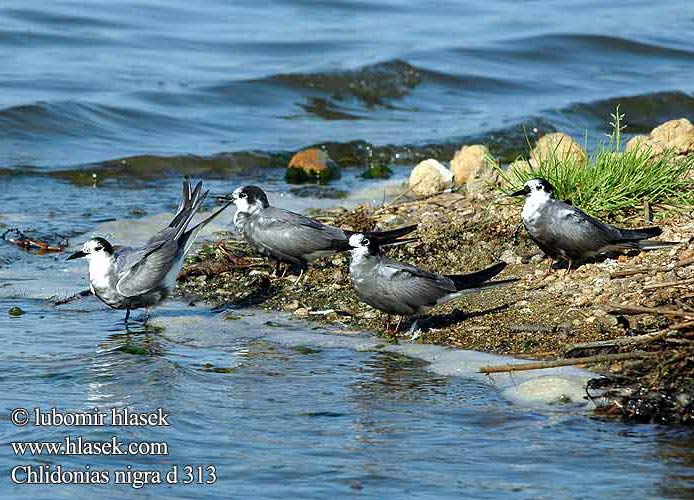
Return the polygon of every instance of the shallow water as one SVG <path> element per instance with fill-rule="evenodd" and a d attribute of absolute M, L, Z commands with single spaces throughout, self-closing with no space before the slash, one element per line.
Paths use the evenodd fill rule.
<path fill-rule="evenodd" d="M 173 465 L 216 465 L 217 480 L 214 485 L 145 485 L 143 490 L 124 485 L 17 486 L 3 480 L 2 498 L 49 498 L 91 493 L 102 498 L 134 497 L 144 492 L 152 496 L 211 498 L 226 496 L 265 498 L 287 497 L 320 498 L 331 495 L 383 498 L 428 497 L 522 498 L 535 497 L 680 497 L 694 492 L 690 431 L 600 422 L 589 418 L 582 391 L 585 374 L 571 369 L 539 374 L 564 381 L 550 396 L 518 391 L 538 374 L 500 375 L 492 379 L 474 373 L 481 364 L 507 362 L 488 355 L 429 346 L 406 345 L 391 346 L 365 334 L 333 333 L 274 314 L 248 309 L 219 313 L 203 305 L 171 301 L 156 311 L 147 329 L 136 323 L 126 330 L 122 323 L 122 312 L 109 310 L 93 298 L 54 308 L 47 299 L 86 287 L 85 265 L 21 252 L 0 270 L 0 312 L 18 305 L 27 312 L 20 317 L 0 321 L 3 349 L 0 355 L 0 469 L 7 471 L 19 464 L 62 466 L 65 470 L 122 470 L 128 465 L 135 470 L 169 471 Z M 170 413 L 171 427 L 117 428 L 14 427 L 8 419 L 11 410 L 18 407 L 80 411 L 127 407 L 144 412 L 160 408 Z M 66 435 L 104 441 L 114 435 L 124 441 L 166 441 L 168 456 L 97 457 L 93 456 L 17 457 L 11 451 L 10 442 L 60 440 Z M 137 240 L 140 229 L 156 226 L 163 218 L 155 214 L 132 222 L 111 221 L 91 227 L 100 234 L 112 234 L 115 241 Z M 140 191 L 125 191 L 123 208 L 134 202 Z M 553 403 L 565 394 L 573 398 L 573 404 Z M 284 198 L 289 205 L 306 201 Z"/>
<path fill-rule="evenodd" d="M 620 102 L 633 134 L 667 119 L 694 115 L 691 74 L 694 6 L 673 0 L 612 5 L 582 0 L 475 3 L 471 2 L 275 0 L 271 2 L 130 0 L 71 2 L 5 0 L 0 7 L 0 201 L 0 231 L 15 226 L 30 236 L 51 241 L 67 238 L 73 248 L 94 232 L 120 243 L 139 242 L 177 206 L 182 173 L 200 176 L 214 193 L 228 192 L 240 183 L 261 183 L 278 203 L 300 210 L 337 203 L 285 185 L 282 176 L 288 151 L 325 141 L 341 163 L 360 163 L 374 146 L 404 166 L 432 151 L 449 151 L 462 141 L 481 140 L 512 151 L 523 150 L 524 129 L 531 135 L 557 128 L 594 143 L 605 131 L 610 112 Z M 388 346 L 366 334 L 343 332 L 339 335 L 276 315 L 248 309 L 230 312 L 237 320 L 225 320 L 205 306 L 172 301 L 157 310 L 150 326 L 124 329 L 121 315 L 91 298 L 55 309 L 48 300 L 87 288 L 85 264 L 64 262 L 64 256 L 30 254 L 0 240 L 0 461 L 2 498 L 115 497 L 316 497 L 352 495 L 369 498 L 450 497 L 498 498 L 693 497 L 694 489 L 691 430 L 606 423 L 589 418 L 581 387 L 587 375 L 575 369 L 489 378 L 474 373 L 481 363 L 508 361 L 476 353 L 413 345 Z M 166 440 L 170 454 L 165 457 L 15 457 L 11 441 L 59 439 L 69 432 L 63 428 L 14 427 L 8 420 L 12 407 L 72 410 L 129 406 L 144 411 L 161 407 L 171 413 L 171 427 L 71 430 L 89 439 Z M 216 464 L 218 480 L 214 486 L 60 486 L 12 486 L 6 477 L 11 467 L 23 463 L 112 470 L 125 467 L 163 471 L 175 464 Z M 358 169 L 347 169 L 341 180 L 317 194 L 353 193 L 339 203 L 378 202 L 395 193 L 408 170 L 402 166 L 389 184 L 362 181 Z M 12 305 L 27 311 L 19 318 L 6 316 Z M 228 230 L 229 212 L 211 230 Z M 556 404 L 560 396 L 571 396 L 572 404 Z"/>

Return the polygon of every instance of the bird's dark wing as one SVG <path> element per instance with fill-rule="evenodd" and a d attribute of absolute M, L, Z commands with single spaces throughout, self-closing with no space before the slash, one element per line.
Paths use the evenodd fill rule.
<path fill-rule="evenodd" d="M 244 234 L 250 243 L 279 258 L 286 257 L 303 261 L 317 252 L 330 252 L 343 248 L 347 237 L 341 229 L 321 223 L 313 219 L 288 211 L 271 207 L 251 217 L 244 229 Z"/>
<path fill-rule="evenodd" d="M 507 265 L 505 262 L 498 262 L 482 270 L 465 274 L 451 275 L 446 275 L 446 277 L 452 280 L 455 284 L 458 291 L 466 289 L 474 289 L 480 286 L 485 282 L 497 275 L 504 270 Z"/>
<path fill-rule="evenodd" d="M 598 252 L 602 249 L 615 243 L 620 237 L 619 230 L 590 216 L 576 207 L 556 201 L 548 212 L 548 220 L 543 232 L 542 243 L 552 247 L 560 248 L 566 255 L 578 257 Z"/>
<path fill-rule="evenodd" d="M 379 282 L 383 294 L 395 296 L 400 300 L 414 307 L 430 306 L 434 305 L 443 297 L 456 291 L 455 284 L 446 277 L 431 273 L 410 265 L 385 258 L 382 258 L 381 264 L 378 268 Z"/>
<path fill-rule="evenodd" d="M 123 252 L 117 256 L 116 269 L 118 276 L 116 287 L 118 293 L 127 297 L 139 296 L 165 284 L 169 281 L 175 280 L 175 276 L 167 276 L 172 270 L 179 257 L 179 245 L 175 240 L 170 239 L 166 241 L 157 241 L 154 246 L 146 245 L 140 249 Z"/>

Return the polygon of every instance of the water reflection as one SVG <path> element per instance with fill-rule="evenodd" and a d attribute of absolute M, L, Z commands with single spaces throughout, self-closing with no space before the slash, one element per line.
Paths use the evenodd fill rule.
<path fill-rule="evenodd" d="M 657 458 L 663 463 L 665 470 L 664 476 L 658 484 L 658 493 L 664 497 L 673 498 L 694 498 L 694 430 L 688 429 L 663 429 L 656 436 L 657 450 Z"/>

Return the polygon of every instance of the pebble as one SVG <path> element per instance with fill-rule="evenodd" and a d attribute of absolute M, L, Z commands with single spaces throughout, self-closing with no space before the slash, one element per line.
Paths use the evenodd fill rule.
<path fill-rule="evenodd" d="M 10 316 L 17 317 L 22 315 L 26 312 L 20 308 L 21 307 L 15 306 L 10 308 L 8 312 Z"/>
<path fill-rule="evenodd" d="M 301 318 L 306 317 L 310 314 L 309 313 L 308 309 L 304 308 L 297 308 L 297 309 L 293 311 L 293 316 Z"/>
<path fill-rule="evenodd" d="M 283 310 L 288 311 L 296 311 L 300 306 L 299 302 L 296 300 L 284 304 L 286 305 L 283 306 Z"/>

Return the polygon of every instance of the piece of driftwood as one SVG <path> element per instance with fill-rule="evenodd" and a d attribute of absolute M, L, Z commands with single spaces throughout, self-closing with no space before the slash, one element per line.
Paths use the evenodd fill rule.
<path fill-rule="evenodd" d="M 694 313 L 682 310 L 659 308 L 655 308 L 639 306 L 608 304 L 605 306 L 610 309 L 610 312 L 616 312 L 624 314 L 653 314 L 684 318 L 688 320 L 694 320 Z"/>
<path fill-rule="evenodd" d="M 1 236 L 1 238 L 25 250 L 37 250 L 38 255 L 39 254 L 62 252 L 67 247 L 67 241 L 56 244 L 51 244 L 43 241 L 28 237 L 17 228 L 9 228 Z"/>
<path fill-rule="evenodd" d="M 72 302 L 92 295 L 91 290 L 87 289 L 88 290 L 83 290 L 77 293 L 65 298 L 56 300 L 52 304 L 56 306 L 67 304 Z"/>
<path fill-rule="evenodd" d="M 549 361 L 541 361 L 529 363 L 510 364 L 489 366 L 485 366 L 479 369 L 479 372 L 488 374 L 495 373 L 501 373 L 519 371 L 524 371 L 553 368 L 557 367 L 593 364 L 614 361 L 618 361 L 651 357 L 656 353 L 638 351 L 636 352 L 622 353 L 598 355 L 585 357 L 560 359 Z"/>
<path fill-rule="evenodd" d="M 666 282 L 649 285 L 644 286 L 642 290 L 652 290 L 656 289 L 674 287 L 683 285 L 694 284 L 694 278 L 688 279 L 676 281 Z"/>
<path fill-rule="evenodd" d="M 671 325 L 667 328 L 670 330 L 682 330 L 688 328 L 694 328 L 694 320 L 690 320 L 692 321 L 687 321 Z"/>
<path fill-rule="evenodd" d="M 571 330 L 567 325 L 557 325 L 553 326 L 541 325 L 535 325 L 521 324 L 519 325 L 513 325 L 509 327 L 509 331 L 513 333 L 519 333 L 523 332 L 532 333 L 550 333 L 563 330 Z"/>
<path fill-rule="evenodd" d="M 656 332 L 629 337 L 621 337 L 613 339 L 581 343 L 575 344 L 566 349 L 565 354 L 568 355 L 575 352 L 593 349 L 601 349 L 626 346 L 639 345 L 647 344 L 660 339 L 666 335 L 668 330 L 665 330 Z"/>
<path fill-rule="evenodd" d="M 615 279 L 633 276 L 639 274 L 643 274 L 653 272 L 668 272 L 683 267 L 694 264 L 694 258 L 677 262 L 673 264 L 662 266 L 643 267 L 629 270 L 619 271 L 610 274 L 610 278 Z"/>

